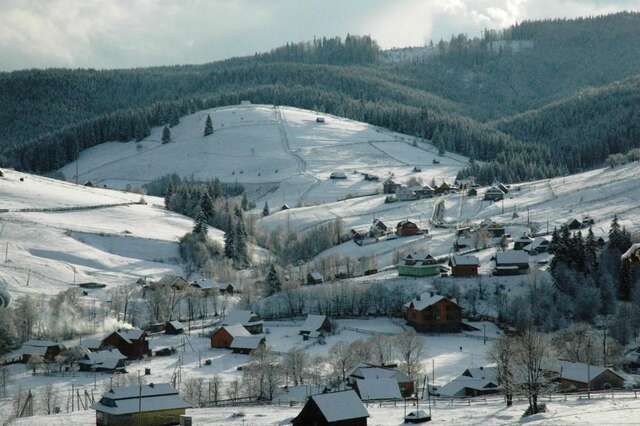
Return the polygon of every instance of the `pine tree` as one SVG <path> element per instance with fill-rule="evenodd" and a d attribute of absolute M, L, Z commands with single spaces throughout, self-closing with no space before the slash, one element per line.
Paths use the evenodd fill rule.
<path fill-rule="evenodd" d="M 236 243 L 235 230 L 231 218 L 228 214 L 227 219 L 227 224 L 225 232 L 224 241 L 224 256 L 235 261 L 236 257 L 236 252 L 235 241 Z"/>
<path fill-rule="evenodd" d="M 163 129 L 162 136 L 162 143 L 165 144 L 171 142 L 171 131 L 168 125 L 165 125 Z"/>
<path fill-rule="evenodd" d="M 235 260 L 236 264 L 240 266 L 246 266 L 248 262 L 247 235 L 244 224 L 244 222 L 242 219 L 238 219 L 236 225 L 234 234 L 235 240 Z"/>
<path fill-rule="evenodd" d="M 200 208 L 206 219 L 208 223 L 212 223 L 215 216 L 215 210 L 213 202 L 211 198 L 207 192 L 204 192 L 201 197 L 200 204 Z"/>
<path fill-rule="evenodd" d="M 242 210 L 247 211 L 249 207 L 249 204 L 248 199 L 246 193 L 243 193 L 242 199 L 241 202 L 241 206 Z"/>
<path fill-rule="evenodd" d="M 267 202 L 265 200 L 265 203 L 262 212 L 262 216 L 265 217 L 270 215 L 270 212 L 269 207 Z"/>
<path fill-rule="evenodd" d="M 622 240 L 623 240 L 622 232 L 620 224 L 619 224 L 617 215 L 615 215 L 610 226 L 609 233 L 608 232 L 609 239 L 608 246 L 613 249 L 616 248 L 620 251 L 620 248 L 623 244 Z"/>
<path fill-rule="evenodd" d="M 585 254 L 585 261 L 586 271 L 593 272 L 597 270 L 597 251 L 598 245 L 592 230 L 590 227 L 584 244 Z"/>
<path fill-rule="evenodd" d="M 206 217 L 203 211 L 201 211 L 196 215 L 195 224 L 193 229 L 193 233 L 198 235 L 202 237 L 206 237 L 207 236 L 208 228 Z"/>
<path fill-rule="evenodd" d="M 265 279 L 266 291 L 268 296 L 272 295 L 282 290 L 282 285 L 278 274 L 274 264 L 271 264 L 269 271 Z"/>
<path fill-rule="evenodd" d="M 205 125 L 204 134 L 205 137 L 209 135 L 213 134 L 214 131 L 213 128 L 211 116 L 208 113 Z"/>

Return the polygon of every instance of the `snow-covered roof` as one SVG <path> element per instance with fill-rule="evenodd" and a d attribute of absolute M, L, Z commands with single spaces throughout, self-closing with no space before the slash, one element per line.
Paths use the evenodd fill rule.
<path fill-rule="evenodd" d="M 252 323 L 252 317 L 255 321 L 256 314 L 251 311 L 247 310 L 238 310 L 238 309 L 230 312 L 227 316 L 223 322 L 223 325 L 243 324 L 244 325 Z"/>
<path fill-rule="evenodd" d="M 124 340 L 128 343 L 131 343 L 138 340 L 143 336 L 144 332 L 144 331 L 136 328 L 133 328 L 129 329 L 120 329 L 115 332 Z"/>
<path fill-rule="evenodd" d="M 527 253 L 521 250 L 508 250 L 510 251 L 498 252 L 496 255 L 496 265 L 501 265 L 524 264 L 528 264 L 529 260 Z"/>
<path fill-rule="evenodd" d="M 368 412 L 362 403 L 355 391 L 351 390 L 346 391 L 320 394 L 312 396 L 310 399 L 314 401 L 325 418 L 329 422 L 335 422 L 365 417 L 369 417 Z"/>
<path fill-rule="evenodd" d="M 85 356 L 86 359 L 80 361 L 81 365 L 82 364 L 93 366 L 98 366 L 107 369 L 115 369 L 121 360 L 125 360 L 128 358 L 122 354 L 118 349 L 109 349 L 95 352 L 88 352 Z"/>
<path fill-rule="evenodd" d="M 452 264 L 455 265 L 473 265 L 477 266 L 481 265 L 479 260 L 476 256 L 468 255 L 455 255 L 453 256 L 452 257 Z"/>
<path fill-rule="evenodd" d="M 214 332 L 214 333 L 221 329 L 223 329 L 227 331 L 232 337 L 251 336 L 249 332 L 243 325 L 239 324 L 232 324 L 234 325 L 229 325 L 221 327 L 215 331 Z"/>
<path fill-rule="evenodd" d="M 249 336 L 240 336 L 234 337 L 232 342 L 230 346 L 231 349 L 245 349 L 254 350 L 258 348 L 265 338 L 259 335 L 251 335 Z"/>
<path fill-rule="evenodd" d="M 416 310 L 420 311 L 429 307 L 447 298 L 444 296 L 428 292 L 424 292 L 415 299 L 405 305 L 405 307 L 409 307 L 412 303 Z"/>
<path fill-rule="evenodd" d="M 550 244 L 549 240 L 548 240 L 543 237 L 536 237 L 530 244 L 525 247 L 525 250 L 534 250 L 544 245 L 548 245 Z"/>
<path fill-rule="evenodd" d="M 184 329 L 184 325 L 181 322 L 177 321 L 173 320 L 175 321 L 169 321 L 168 324 L 170 324 L 173 328 L 177 330 Z"/>
<path fill-rule="evenodd" d="M 365 379 L 367 380 L 357 379 L 356 382 L 360 396 L 363 401 L 376 400 L 397 399 L 401 399 L 401 396 L 397 380 L 390 378 L 381 378 L 377 379 Z"/>
<path fill-rule="evenodd" d="M 631 259 L 629 258 L 636 257 L 639 261 L 640 259 L 640 243 L 636 243 L 631 246 L 621 257 L 622 260 Z"/>
<path fill-rule="evenodd" d="M 136 384 L 110 390 L 105 393 L 100 401 L 91 407 L 97 411 L 103 412 L 115 415 L 121 415 L 133 413 L 186 408 L 190 408 L 192 406 L 184 401 L 177 391 L 168 384 L 153 384 L 140 386 Z"/>
<path fill-rule="evenodd" d="M 45 348 L 57 346 L 61 346 L 61 344 L 53 341 L 32 339 L 27 341 L 22 346 L 41 347 Z"/>
<path fill-rule="evenodd" d="M 589 378 L 593 380 L 598 376 L 608 370 L 617 375 L 614 371 L 604 367 L 589 365 L 585 363 L 576 363 L 565 361 L 561 361 L 551 369 L 563 378 L 573 381 L 583 383 L 589 383 Z"/>
<path fill-rule="evenodd" d="M 309 273 L 309 274 L 313 280 L 320 281 L 324 280 L 323 279 L 323 277 L 321 273 L 317 271 L 313 271 Z"/>
<path fill-rule="evenodd" d="M 534 240 L 532 238 L 526 235 L 522 235 L 513 242 L 524 243 L 530 243 Z"/>
<path fill-rule="evenodd" d="M 399 383 L 406 383 L 412 381 L 404 372 L 392 367 L 383 367 L 364 363 L 360 363 L 350 371 L 349 376 L 354 378 L 367 380 L 372 379 L 393 378 Z"/>
<path fill-rule="evenodd" d="M 479 367 L 475 368 L 470 368 L 464 371 L 463 375 L 478 379 L 485 379 L 497 383 L 497 367 Z"/>
<path fill-rule="evenodd" d="M 322 326 L 326 319 L 326 315 L 313 315 L 309 314 L 300 329 L 300 331 L 310 332 L 319 330 Z"/>
<path fill-rule="evenodd" d="M 497 382 L 488 379 L 476 378 L 461 375 L 437 390 L 440 396 L 451 397 L 455 397 L 464 396 L 464 389 L 471 389 L 480 391 L 490 389 L 495 389 L 497 386 Z"/>

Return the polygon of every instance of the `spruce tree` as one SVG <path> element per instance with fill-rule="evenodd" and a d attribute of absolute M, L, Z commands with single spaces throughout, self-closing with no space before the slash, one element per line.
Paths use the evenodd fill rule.
<path fill-rule="evenodd" d="M 209 135 L 213 134 L 214 131 L 213 128 L 211 116 L 208 113 L 205 125 L 204 134 L 205 137 Z"/>
<path fill-rule="evenodd" d="M 168 125 L 165 125 L 162 132 L 162 143 L 165 144 L 171 142 L 171 131 Z"/>
<path fill-rule="evenodd" d="M 249 207 L 249 204 L 248 199 L 246 193 L 243 193 L 241 204 L 242 210 L 247 211 Z"/>
<path fill-rule="evenodd" d="M 272 295 L 282 290 L 282 285 L 278 274 L 274 264 L 271 264 L 269 271 L 265 279 L 266 291 L 268 296 Z"/>
<path fill-rule="evenodd" d="M 205 237 L 207 236 L 208 229 L 207 220 L 205 215 L 203 211 L 201 210 L 197 215 L 195 221 L 195 225 L 193 231 L 193 233 L 198 235 L 204 238 Z"/>
<path fill-rule="evenodd" d="M 227 216 L 227 229 L 225 230 L 224 243 L 224 256 L 235 261 L 236 257 L 236 253 L 235 242 L 236 241 L 235 234 L 235 229 L 233 225 L 231 220 L 231 216 Z"/>
<path fill-rule="evenodd" d="M 208 223 L 212 223 L 215 216 L 215 211 L 213 202 L 211 198 L 207 192 L 204 192 L 201 197 L 200 204 L 200 208 L 204 215 Z"/>
<path fill-rule="evenodd" d="M 265 203 L 262 212 L 263 217 L 265 217 L 270 215 L 270 212 L 269 207 L 267 202 L 265 200 Z"/>
<path fill-rule="evenodd" d="M 243 219 L 238 219 L 236 225 L 234 234 L 235 240 L 235 261 L 238 266 L 245 266 L 249 263 L 248 261 L 247 234 L 245 228 Z"/>

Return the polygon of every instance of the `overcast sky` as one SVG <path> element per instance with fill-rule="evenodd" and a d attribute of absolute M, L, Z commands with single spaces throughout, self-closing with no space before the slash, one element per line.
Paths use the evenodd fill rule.
<path fill-rule="evenodd" d="M 198 63 L 264 51 L 291 41 L 309 40 L 316 36 L 343 36 L 347 33 L 372 35 L 384 48 L 423 45 L 429 39 L 447 38 L 453 33 L 479 34 L 483 28 L 502 28 L 520 20 L 554 17 L 572 17 L 608 13 L 624 10 L 640 10 L 640 0 L 0 0 L 0 70 L 13 70 L 26 68 L 59 67 L 119 68 L 156 65 Z"/>

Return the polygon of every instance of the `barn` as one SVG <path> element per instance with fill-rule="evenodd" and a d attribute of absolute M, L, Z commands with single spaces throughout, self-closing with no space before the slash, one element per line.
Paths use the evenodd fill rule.
<path fill-rule="evenodd" d="M 396 365 L 378 365 L 366 363 L 360 363 L 352 370 L 347 378 L 347 382 L 353 386 L 357 380 L 365 380 L 363 381 L 382 379 L 392 379 L 396 382 L 403 397 L 410 397 L 414 392 L 414 381 L 405 373 L 398 369 Z"/>
<path fill-rule="evenodd" d="M 211 335 L 211 348 L 229 348 L 235 337 L 249 336 L 251 335 L 246 329 L 245 327 L 240 324 L 234 324 L 236 325 L 223 326 L 215 329 Z"/>
<path fill-rule="evenodd" d="M 233 353 L 247 354 L 247 355 L 261 347 L 264 347 L 266 344 L 266 340 L 263 336 L 255 335 L 249 336 L 239 336 L 234 338 L 229 348 L 232 349 Z"/>
<path fill-rule="evenodd" d="M 396 227 L 396 234 L 399 236 L 411 236 L 419 234 L 420 230 L 416 223 L 407 220 L 403 220 L 398 223 Z"/>
<path fill-rule="evenodd" d="M 410 325 L 420 332 L 458 332 L 463 328 L 462 319 L 462 308 L 454 301 L 432 292 L 420 294 L 415 299 L 405 305 L 405 317 L 409 325 Z"/>
<path fill-rule="evenodd" d="M 331 332 L 331 323 L 328 318 L 324 315 L 313 315 L 309 314 L 306 319 L 304 323 L 301 327 L 299 333 L 301 335 L 309 335 L 314 332 L 323 332 L 327 333 Z"/>
<path fill-rule="evenodd" d="M 117 349 L 108 349 L 99 351 L 86 353 L 82 360 L 79 361 L 79 365 L 80 371 L 101 372 L 107 372 L 111 373 L 116 372 L 124 372 L 125 362 L 127 358 Z"/>
<path fill-rule="evenodd" d="M 184 333 L 184 326 L 181 322 L 177 321 L 173 320 L 175 321 L 169 321 L 165 323 L 165 334 L 173 335 L 182 334 Z"/>
<path fill-rule="evenodd" d="M 452 255 L 449 261 L 449 265 L 451 268 L 451 274 L 455 277 L 470 277 L 477 276 L 480 263 L 479 259 L 475 256 L 469 255 Z"/>
<path fill-rule="evenodd" d="M 294 418 L 291 422 L 293 426 L 366 426 L 369 415 L 365 407 L 354 390 L 350 390 L 337 392 L 325 393 L 311 396 L 307 401 L 298 416 Z"/>
<path fill-rule="evenodd" d="M 529 261 L 528 254 L 521 250 L 509 250 L 511 251 L 498 252 L 495 257 L 495 266 L 493 274 L 496 275 L 516 275 L 529 273 Z"/>
<path fill-rule="evenodd" d="M 248 310 L 241 310 L 237 309 L 230 312 L 222 323 L 222 326 L 239 324 L 243 326 L 252 334 L 261 334 L 263 331 L 263 322 L 260 316 Z"/>
<path fill-rule="evenodd" d="M 129 359 L 138 359 L 149 353 L 149 345 L 147 339 L 147 333 L 137 328 L 130 329 L 120 329 L 110 334 L 101 341 L 100 349 L 116 348 Z"/>
<path fill-rule="evenodd" d="M 103 394 L 100 400 L 92 406 L 96 413 L 96 426 L 127 426 L 131 425 L 162 426 L 174 424 L 180 424 L 180 416 L 185 414 L 186 409 L 191 407 L 170 384 L 153 384 L 141 385 L 136 384 L 110 390 Z"/>
<path fill-rule="evenodd" d="M 591 390 L 619 389 L 624 387 L 625 379 L 613 370 L 609 368 L 581 363 L 576 363 L 565 361 L 561 361 L 551 370 L 556 376 L 554 381 L 558 383 L 559 390 L 565 392 Z"/>

